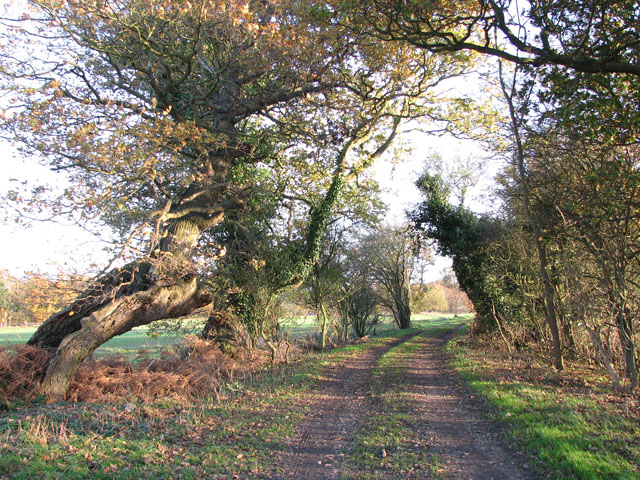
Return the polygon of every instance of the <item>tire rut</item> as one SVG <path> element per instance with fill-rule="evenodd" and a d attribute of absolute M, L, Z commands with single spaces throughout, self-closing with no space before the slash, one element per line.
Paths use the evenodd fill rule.
<path fill-rule="evenodd" d="M 336 479 L 342 476 L 342 463 L 352 444 L 353 435 L 362 416 L 367 413 L 371 398 L 371 377 L 377 361 L 385 352 L 418 334 L 417 332 L 370 349 L 340 364 L 333 365 L 323 372 L 324 376 L 306 395 L 312 401 L 309 416 L 297 428 L 286 449 L 282 454 L 278 463 L 280 474 L 271 478 L 282 479 Z"/>
<path fill-rule="evenodd" d="M 415 430 L 429 439 L 430 454 L 436 455 L 442 465 L 441 474 L 446 478 L 482 480 L 523 480 L 533 478 L 521 456 L 509 448 L 505 440 L 503 427 L 486 418 L 486 405 L 471 392 L 468 387 L 460 382 L 455 371 L 448 364 L 448 355 L 441 348 L 463 325 L 449 331 L 438 339 L 423 337 L 420 341 L 422 345 L 413 356 L 405 371 L 405 380 L 407 387 L 411 412 L 416 420 Z"/>

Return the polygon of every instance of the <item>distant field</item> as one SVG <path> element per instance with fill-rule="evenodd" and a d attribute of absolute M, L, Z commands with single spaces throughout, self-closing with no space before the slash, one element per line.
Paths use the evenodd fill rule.
<path fill-rule="evenodd" d="M 95 351 L 95 357 L 103 357 L 121 354 L 131 360 L 135 358 L 141 350 L 145 350 L 152 355 L 165 346 L 177 343 L 180 338 L 164 336 L 151 337 L 147 333 L 148 327 L 139 327 L 111 340 Z M 290 332 L 293 337 L 311 336 L 319 334 L 319 328 L 314 315 L 284 320 L 284 328 Z M 7 345 L 23 344 L 27 341 L 36 329 L 35 327 L 11 327 L 0 329 L 0 345 Z M 412 316 L 412 321 L 415 327 L 423 328 L 436 322 L 443 322 L 451 319 L 454 315 L 448 314 L 424 314 Z M 376 327 L 376 334 L 395 329 L 392 317 L 385 317 Z M 473 315 L 461 315 L 459 320 L 464 321 L 470 319 Z"/>
<path fill-rule="evenodd" d="M 293 336 L 298 337 L 306 335 L 315 335 L 320 333 L 319 327 L 317 323 L 315 315 L 308 315 L 284 320 L 283 323 L 286 330 L 290 331 Z M 431 313 L 426 314 L 418 314 L 412 315 L 412 326 L 419 328 L 423 328 L 436 322 L 448 320 L 454 317 L 454 314 Z M 376 333 L 380 333 L 395 329 L 395 324 L 391 316 L 385 316 L 375 327 Z M 461 322 L 473 318 L 472 314 L 457 315 Z"/>
<path fill-rule="evenodd" d="M 94 355 L 96 357 L 104 357 L 120 354 L 132 360 L 143 349 L 148 350 L 152 354 L 158 351 L 164 346 L 174 344 L 180 340 L 175 337 L 160 336 L 153 338 L 147 334 L 147 327 L 139 327 L 120 336 L 114 338 L 97 349 Z M 12 327 L 8 328 L 0 329 L 0 344 L 7 345 L 23 344 L 27 341 L 36 329 L 35 327 Z"/>

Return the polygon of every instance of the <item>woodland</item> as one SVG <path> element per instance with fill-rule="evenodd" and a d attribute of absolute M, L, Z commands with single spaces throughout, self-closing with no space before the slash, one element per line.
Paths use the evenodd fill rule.
<path fill-rule="evenodd" d="M 27 345 L 48 352 L 40 368 L 36 391 L 50 402 L 64 400 L 78 368 L 100 345 L 141 325 L 171 326 L 174 319 L 197 314 L 206 318 L 200 337 L 221 347 L 242 337 L 247 345 L 267 347 L 273 363 L 281 360 L 283 306 L 301 292 L 322 325 L 321 342 L 368 334 L 381 311 L 389 312 L 399 330 L 411 326 L 411 298 L 421 294 L 414 280 L 432 250 L 452 259 L 455 281 L 475 310 L 473 333 L 494 335 L 512 353 L 540 344 L 555 373 L 577 358 L 605 371 L 615 388 L 638 392 L 640 293 L 640 183 L 638 134 L 640 129 L 640 11 L 636 1 L 390 0 L 156 0 L 33 0 L 9 9 L 0 21 L 1 136 L 66 180 L 57 187 L 43 185 L 6 192 L 1 201 L 23 217 L 62 216 L 112 235 L 112 262 L 40 324 Z M 380 224 L 384 208 L 371 172 L 375 162 L 403 159 L 402 135 L 417 129 L 425 135 L 450 134 L 475 141 L 487 156 L 502 161 L 493 195 L 497 207 L 479 215 L 464 201 L 469 182 L 462 170 L 447 173 L 428 161 L 417 183 L 423 197 L 400 229 Z M 473 93 L 458 94 L 450 82 L 474 83 Z"/>

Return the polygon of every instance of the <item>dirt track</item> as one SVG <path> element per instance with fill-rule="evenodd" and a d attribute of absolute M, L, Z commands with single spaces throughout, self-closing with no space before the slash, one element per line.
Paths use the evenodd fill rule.
<path fill-rule="evenodd" d="M 440 347 L 455 333 L 454 329 L 438 339 L 419 337 L 420 347 L 412 355 L 411 360 L 399 379 L 405 386 L 410 398 L 407 408 L 413 423 L 411 430 L 418 438 L 414 440 L 440 461 L 437 477 L 449 479 L 515 480 L 533 478 L 521 458 L 504 446 L 502 428 L 486 419 L 483 403 L 474 397 L 458 380 L 447 364 L 447 359 Z M 297 427 L 295 435 L 290 438 L 286 449 L 278 455 L 278 473 L 268 477 L 282 479 L 324 479 L 359 478 L 358 472 L 346 472 L 344 462 L 352 448 L 353 432 L 357 430 L 363 414 L 372 411 L 371 378 L 378 358 L 391 348 L 407 340 L 411 335 L 368 350 L 347 363 L 333 365 L 325 371 L 323 379 L 307 393 L 302 401 L 310 402 L 310 415 Z M 377 471 L 374 478 L 406 478 L 395 471 Z"/>
<path fill-rule="evenodd" d="M 309 392 L 307 401 L 311 401 L 310 415 L 296 430 L 296 434 L 288 442 L 288 449 L 281 457 L 279 465 L 282 470 L 275 478 L 288 479 L 332 479 L 341 478 L 343 470 L 342 463 L 351 446 L 352 436 L 359 422 L 361 415 L 369 410 L 371 376 L 378 358 L 391 348 L 412 336 L 408 336 L 366 351 L 346 364 L 333 365 L 324 372 L 324 378 Z"/>
<path fill-rule="evenodd" d="M 417 424 L 415 430 L 429 436 L 430 451 L 441 459 L 445 477 L 459 479 L 506 480 L 520 480 L 533 478 L 525 466 L 524 460 L 504 444 L 504 429 L 487 419 L 486 407 L 482 401 L 476 398 L 468 388 L 459 381 L 454 371 L 448 366 L 447 357 L 441 348 L 455 332 L 451 331 L 439 339 L 421 338 L 421 347 L 414 356 L 405 373 L 414 417 Z"/>

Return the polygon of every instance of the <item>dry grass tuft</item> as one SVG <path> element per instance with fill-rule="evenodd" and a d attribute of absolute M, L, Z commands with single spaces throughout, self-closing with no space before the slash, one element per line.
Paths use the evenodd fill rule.
<path fill-rule="evenodd" d="M 97 361 L 89 360 L 82 365 L 71 384 L 67 396 L 67 400 L 81 402 L 118 402 L 135 400 L 141 402 L 150 402 L 159 398 L 171 398 L 177 400 L 186 400 L 211 395 L 219 399 L 224 384 L 244 375 L 250 367 L 244 363 L 240 364 L 220 351 L 218 346 L 193 336 L 186 336 L 179 346 L 165 349 L 160 357 L 155 359 L 143 358 L 133 365 L 122 357 L 114 357 Z"/>
<path fill-rule="evenodd" d="M 266 363 L 266 357 L 254 355 L 248 352 L 239 351 L 232 357 L 221 352 L 217 345 L 194 336 L 186 336 L 180 344 L 164 349 L 159 358 L 150 358 L 142 351 L 136 362 L 132 363 L 123 357 L 119 356 L 97 360 L 89 359 L 82 364 L 71 383 L 67 395 L 67 400 L 75 402 L 105 402 L 118 403 L 135 401 L 146 403 L 162 398 L 183 401 L 209 396 L 220 400 L 226 384 L 241 380 Z M 54 350 L 21 345 L 9 347 L 0 346 L 0 408 L 6 408 L 13 402 L 34 399 L 49 362 L 54 354 Z"/>
<path fill-rule="evenodd" d="M 0 405 L 6 406 L 11 402 L 22 399 L 30 399 L 36 396 L 39 384 L 44 375 L 47 366 L 53 355 L 53 350 L 26 345 L 9 346 L 0 346 Z"/>

